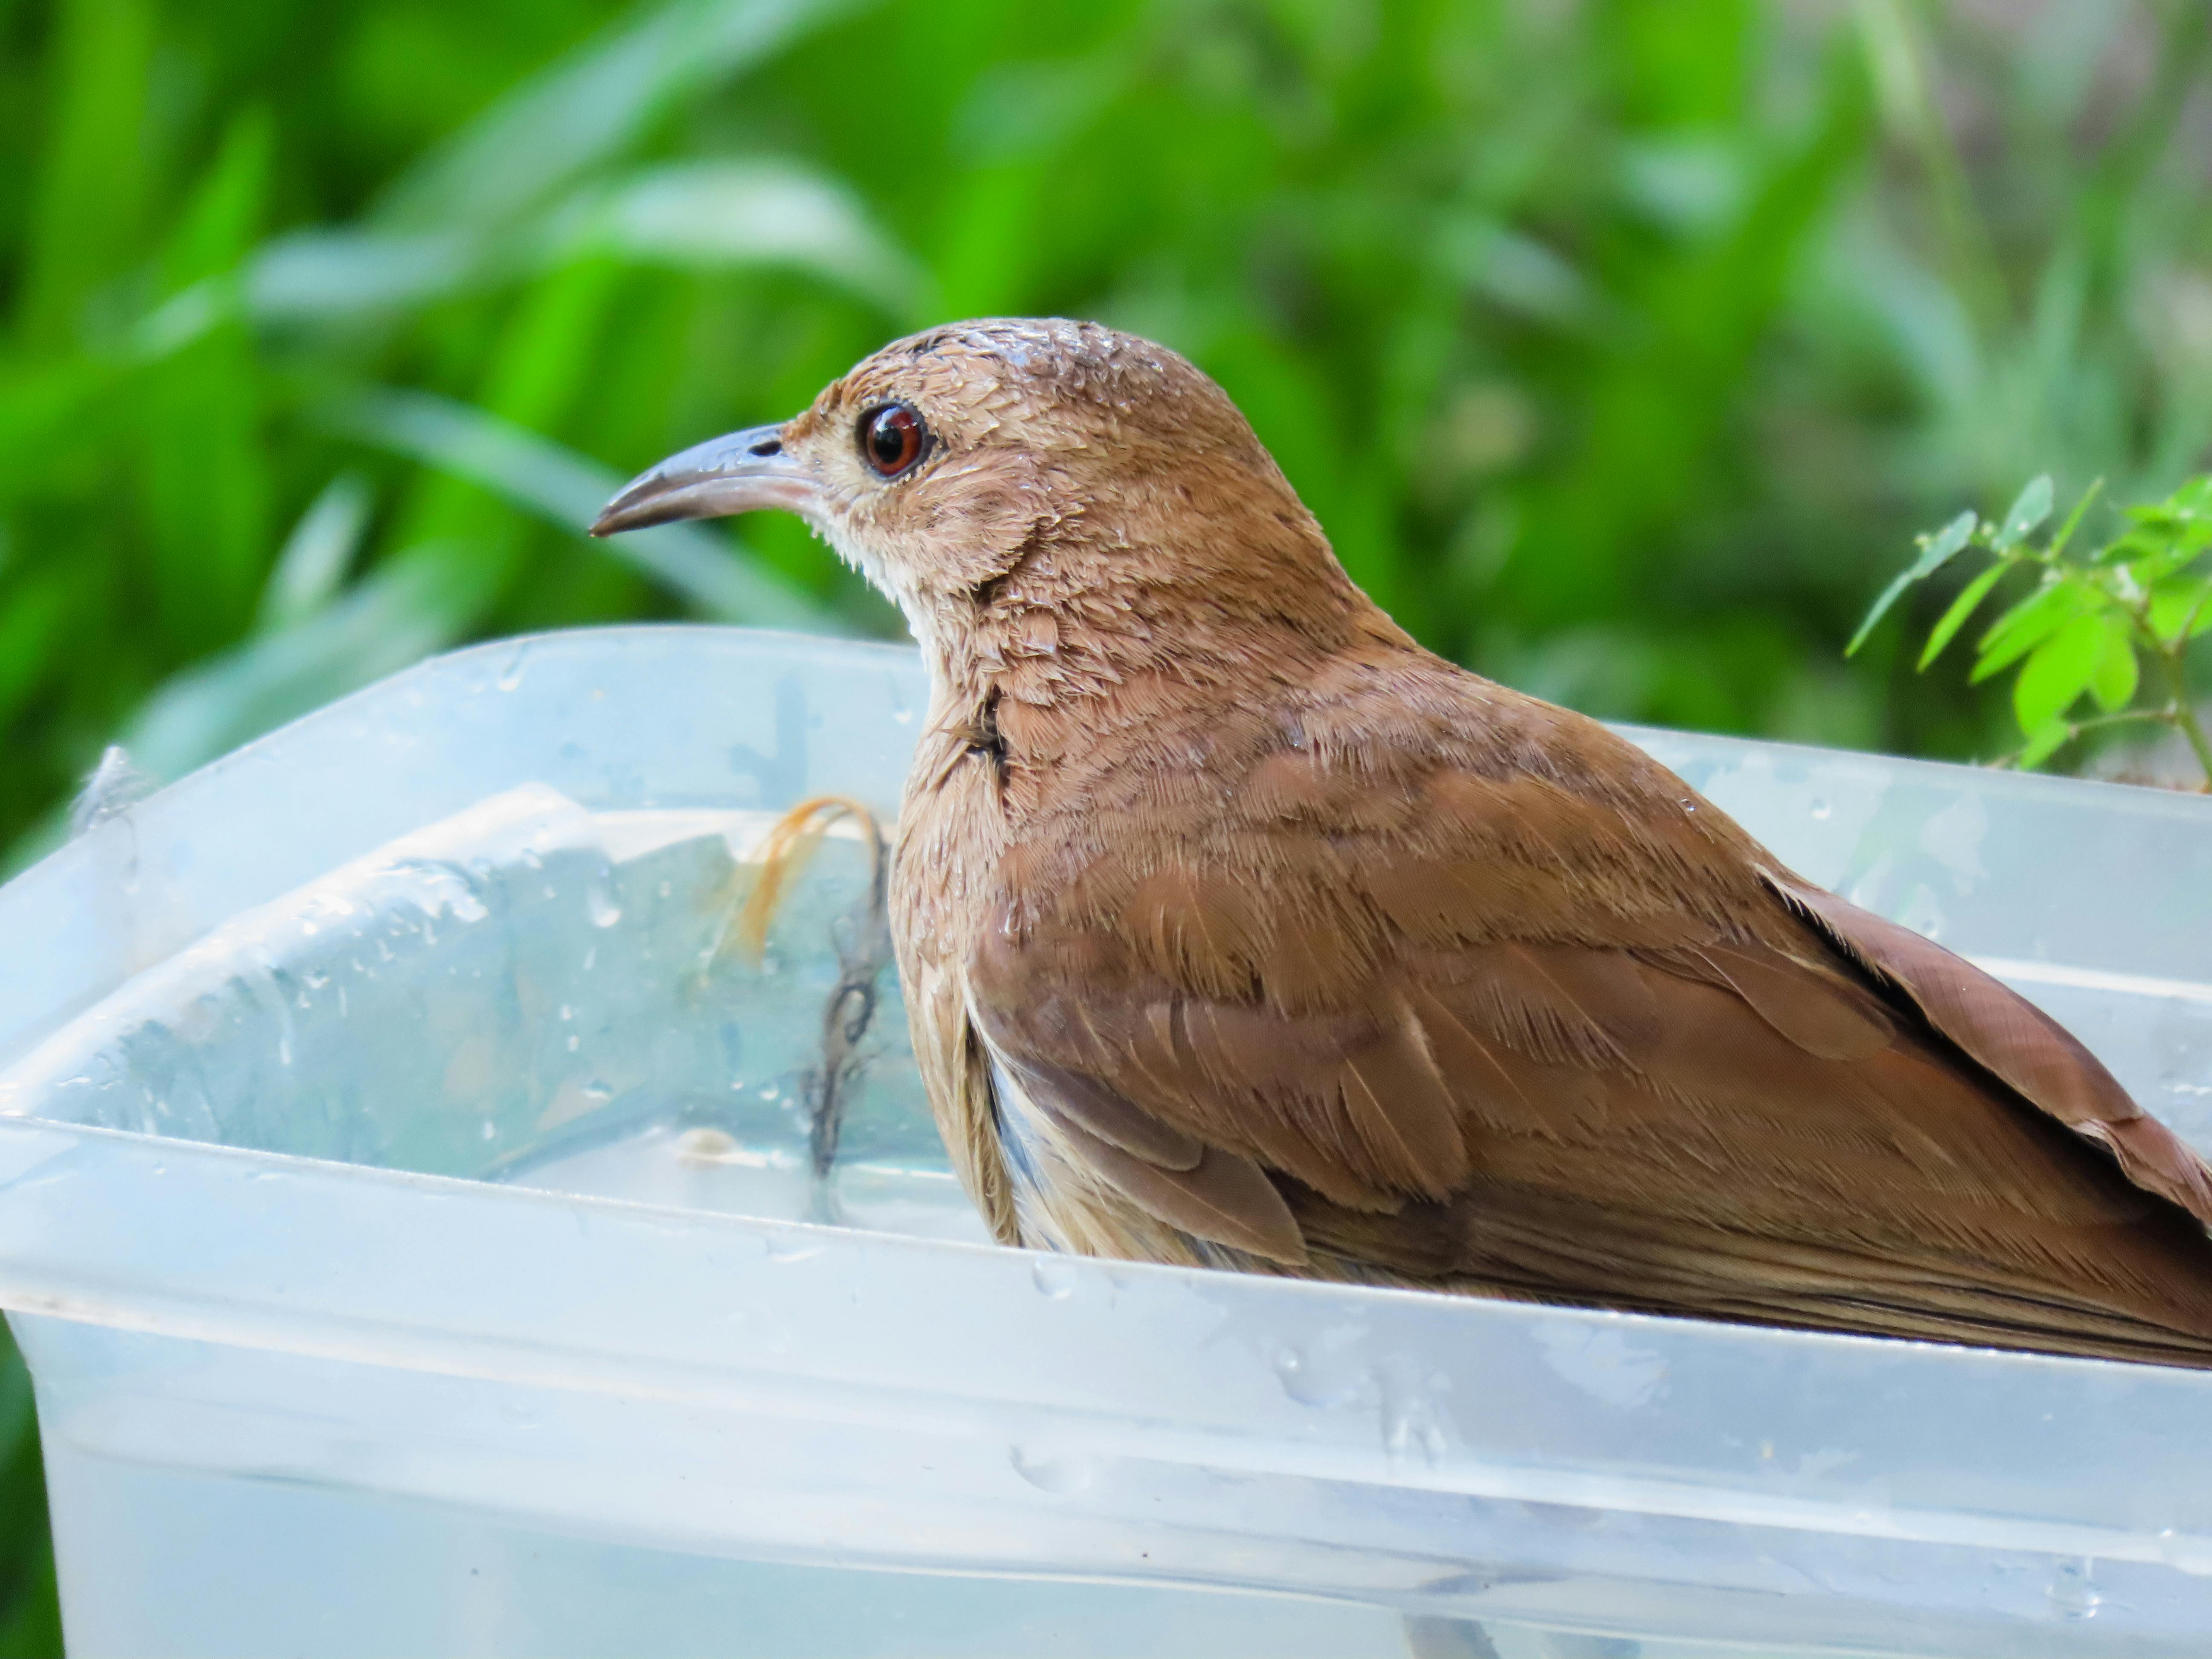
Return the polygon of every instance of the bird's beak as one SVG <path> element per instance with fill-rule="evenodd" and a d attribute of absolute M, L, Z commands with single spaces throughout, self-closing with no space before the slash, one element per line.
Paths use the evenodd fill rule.
<path fill-rule="evenodd" d="M 631 482 L 610 502 L 589 528 L 595 538 L 682 520 L 721 517 L 761 508 L 782 508 L 803 513 L 817 500 L 817 488 L 810 472 L 784 450 L 782 424 L 750 428 L 714 439 L 671 457 Z"/>

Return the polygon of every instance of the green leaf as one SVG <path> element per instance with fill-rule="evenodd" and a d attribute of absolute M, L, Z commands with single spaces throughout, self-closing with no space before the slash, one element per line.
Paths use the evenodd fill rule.
<path fill-rule="evenodd" d="M 386 194 L 374 216 L 392 228 L 477 228 L 535 205 L 560 185 L 623 153 L 674 101 L 749 69 L 851 8 L 850 0 L 673 0 L 673 3 L 624 17 L 605 32 L 506 93 L 487 112 L 430 154 Z"/>
<path fill-rule="evenodd" d="M 2050 544 L 2046 552 L 2054 559 L 2063 554 L 2089 507 L 2102 492 L 2105 481 L 2101 477 L 2093 481 L 2078 501 Z"/>
<path fill-rule="evenodd" d="M 162 684 L 126 724 L 118 739 L 142 770 L 156 778 L 177 778 L 256 736 L 454 643 L 479 622 L 495 597 L 477 562 L 446 545 L 428 543 L 389 557 L 338 600 L 295 626 L 260 635 L 187 668 Z"/>
<path fill-rule="evenodd" d="M 156 8 L 143 0 L 82 0 L 52 9 L 46 73 L 30 82 L 13 79 L 14 46 L 8 98 L 40 124 L 36 132 L 11 110 L 4 168 L 27 186 L 27 219 L 15 186 L 8 191 L 15 336 L 40 344 L 64 342 L 76 332 L 86 301 L 98 288 L 142 258 L 141 234 L 159 143 L 158 100 L 149 95 L 159 32 Z"/>
<path fill-rule="evenodd" d="M 2212 473 L 2200 475 L 2185 483 L 2168 498 L 2167 506 L 2176 512 L 2194 516 L 2212 517 Z"/>
<path fill-rule="evenodd" d="M 21 367 L 0 361 L 0 511 L 15 497 L 30 493 L 46 483 L 56 456 L 83 445 L 94 425 L 102 396 L 112 391 L 122 377 L 111 363 L 80 356 L 37 362 Z"/>
<path fill-rule="evenodd" d="M 477 239 L 453 232 L 407 234 L 340 228 L 298 231 L 277 236 L 262 246 L 246 265 L 242 286 L 246 304 L 258 319 L 282 323 L 352 318 L 364 312 L 398 311 L 445 297 L 485 278 L 485 257 Z"/>
<path fill-rule="evenodd" d="M 263 245 L 247 266 L 242 287 L 247 307 L 264 321 L 322 323 L 349 320 L 362 313 L 397 313 L 590 256 L 694 270 L 786 268 L 822 276 L 904 321 L 934 312 L 928 273 L 872 217 L 865 203 L 832 174 L 791 161 L 714 159 L 659 166 L 579 189 L 542 214 L 510 227 L 479 226 L 416 233 L 343 227 L 290 233 Z"/>
<path fill-rule="evenodd" d="M 2031 480 L 2016 498 L 1993 539 L 1993 547 L 2001 551 L 2010 550 L 2049 516 L 2053 506 L 2053 483 L 2049 474 L 2040 475 Z"/>
<path fill-rule="evenodd" d="M 2086 690 L 2099 671 L 2113 617 L 2094 613 L 2077 617 L 2046 636 L 2029 654 L 2014 686 L 2014 709 L 2022 732 L 2033 737 L 2054 720 L 2061 719 Z"/>
<path fill-rule="evenodd" d="M 2006 571 L 2012 568 L 2010 561 L 2000 561 L 1982 572 L 1959 595 L 1933 629 L 1917 667 L 1923 672 L 1936 659 Z"/>
<path fill-rule="evenodd" d="M 2177 565 L 2212 546 L 2212 519 L 2191 514 L 2176 514 L 2161 507 L 2152 509 L 2132 509 L 2128 516 L 2135 527 L 2121 538 L 2124 544 L 2143 554 L 2163 552 Z"/>
<path fill-rule="evenodd" d="M 165 286 L 174 290 L 233 269 L 259 233 L 273 161 L 273 134 L 267 112 L 256 107 L 233 118 L 219 151 L 168 238 L 161 258 Z"/>
<path fill-rule="evenodd" d="M 2212 628 L 2212 577 L 2171 577 L 2151 588 L 2148 615 L 2153 632 L 2168 645 L 2177 643 L 2185 631 L 2191 639 Z"/>
<path fill-rule="evenodd" d="M 2031 769 L 2040 764 L 2074 735 L 2073 729 L 2066 720 L 2054 719 L 2030 735 L 2026 744 L 2015 757 L 2015 763 L 2022 769 Z"/>
<path fill-rule="evenodd" d="M 150 598 L 166 635 L 179 655 L 196 655 L 234 636 L 252 614 L 269 559 L 270 487 L 262 382 L 250 336 L 234 322 L 210 325 L 182 348 L 147 368 L 131 400 L 141 430 L 132 472 L 139 483 L 152 552 Z M 258 231 L 271 171 L 271 128 L 264 113 L 252 110 L 234 118 L 219 150 L 165 242 L 160 260 L 165 283 L 182 290 L 222 277 L 242 261 Z"/>
<path fill-rule="evenodd" d="M 1978 684 L 2003 669 L 2036 647 L 2052 632 L 2104 601 L 2104 596 L 2078 581 L 2054 577 L 2001 615 L 1978 642 L 1977 663 L 1969 681 Z"/>
<path fill-rule="evenodd" d="M 0 1325 L 0 1659 L 39 1659 L 64 1651 L 38 1431 L 29 1378 L 9 1333 Z"/>
<path fill-rule="evenodd" d="M 611 253 L 627 259 L 701 270 L 782 265 L 825 276 L 902 317 L 927 311 L 927 275 L 878 227 L 857 194 L 819 170 L 786 161 L 715 160 L 655 167 L 581 194 L 557 216 L 553 244 L 567 254 Z"/>
<path fill-rule="evenodd" d="M 2106 713 L 2118 712 L 2133 702 L 2140 680 L 2140 666 L 2132 632 L 2123 618 L 2108 614 L 2104 619 L 2107 624 L 2102 647 L 2089 687 L 2099 707 Z"/>
<path fill-rule="evenodd" d="M 1909 586 L 1917 579 L 1914 570 L 1910 568 L 1894 578 L 1875 602 L 1845 648 L 1844 654 L 1847 658 L 1856 654 L 1881 618 Z"/>
<path fill-rule="evenodd" d="M 1544 243 L 1488 218 L 1448 222 L 1443 232 L 1443 263 L 1462 283 L 1510 311 L 1563 325 L 1585 325 L 1599 312 L 1598 297 L 1586 277 L 1569 261 Z"/>
<path fill-rule="evenodd" d="M 1976 514 L 1969 510 L 1958 515 L 1936 534 L 1923 540 L 1920 555 L 1909 572 L 1917 580 L 1934 574 L 1968 544 L 1979 522 Z"/>
<path fill-rule="evenodd" d="M 2191 564 L 2205 551 L 2205 543 L 2192 544 L 2188 538 L 2149 532 L 2137 532 L 2122 538 L 2113 546 L 2126 555 L 2124 566 L 2140 587 L 2150 588 Z"/>
<path fill-rule="evenodd" d="M 1845 648 L 1845 657 L 1854 656 L 1877 623 L 1910 585 L 1930 575 L 1966 546 L 1979 523 L 1974 512 L 1963 512 L 1935 535 L 1920 538 L 1920 551 L 1911 565 L 1896 577 L 1881 594 Z"/>
<path fill-rule="evenodd" d="M 73 587 L 64 570 L 50 569 L 35 574 L 0 599 L 0 720 L 6 720 L 33 693 L 68 641 L 67 620 Z"/>
<path fill-rule="evenodd" d="M 357 475 L 345 474 L 333 480 L 304 514 L 287 541 L 263 592 L 258 628 L 265 632 L 301 623 L 324 607 L 338 591 L 367 529 L 373 503 L 368 486 Z"/>

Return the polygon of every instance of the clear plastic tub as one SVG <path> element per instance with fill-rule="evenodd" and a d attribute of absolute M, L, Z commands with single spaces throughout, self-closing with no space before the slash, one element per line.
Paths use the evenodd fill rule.
<path fill-rule="evenodd" d="M 866 862 L 860 840 L 830 838 L 793 890 L 757 964 L 727 934 L 763 825 L 781 806 L 828 791 L 892 809 L 924 698 L 910 652 L 723 629 L 651 628 L 505 641 L 427 664 L 274 735 L 94 828 L 0 893 L 0 1293 L 35 1376 L 71 1651 L 88 1655 L 585 1655 L 1338 1659 L 1843 1651 L 1916 1656 L 2201 1655 L 2212 1650 L 2212 1377 L 2190 1373 L 1053 1258 L 984 1244 L 928 1127 L 895 1000 L 880 1014 L 832 1177 L 813 1177 L 800 1099 Z M 2212 803 L 2172 795 L 1761 744 L 1633 733 L 1807 874 L 1974 956 L 2064 1019 L 2148 1102 L 2203 1145 L 2212 1124 Z"/>

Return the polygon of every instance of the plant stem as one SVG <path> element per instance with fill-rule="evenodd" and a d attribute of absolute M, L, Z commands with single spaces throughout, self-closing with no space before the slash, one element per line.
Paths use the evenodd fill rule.
<path fill-rule="evenodd" d="M 2068 723 L 2065 743 L 2071 744 L 2090 732 L 2122 725 L 2150 722 L 2175 727 L 2179 723 L 2172 708 L 2130 709 Z M 1996 757 L 1986 763 L 1997 769 L 2017 769 L 2026 750 L 2024 747 Z"/>
<path fill-rule="evenodd" d="M 2156 660 L 2166 679 L 2170 702 L 2164 709 L 2141 712 L 2146 717 L 2160 720 L 2179 731 L 2189 744 L 2205 777 L 2197 792 L 2212 793 L 2212 742 L 2197 717 L 2190 696 L 2185 658 L 2190 635 L 2209 594 L 2191 611 L 2170 645 L 2152 624 L 2149 595 L 2144 592 L 2132 602 L 2121 602 L 2145 651 Z M 2131 717 L 2137 711 L 2128 711 L 2105 720 L 2084 722 L 2071 728 L 2074 734 L 2098 724 L 2116 724 Z"/>
<path fill-rule="evenodd" d="M 2171 648 L 2160 653 L 2172 696 L 2171 720 L 2189 744 L 2205 777 L 2199 787 L 2200 793 L 2212 793 L 2212 744 L 2190 700 L 2183 656 L 2186 643 L 2185 636 Z"/>
<path fill-rule="evenodd" d="M 2129 710 L 2092 717 L 2069 724 L 2069 740 L 2089 732 L 2118 725 L 2152 722 L 2172 726 L 2177 723 L 2170 708 Z"/>

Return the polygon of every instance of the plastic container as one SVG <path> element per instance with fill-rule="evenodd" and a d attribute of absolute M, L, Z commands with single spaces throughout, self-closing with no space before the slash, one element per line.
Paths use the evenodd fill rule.
<path fill-rule="evenodd" d="M 422 665 L 261 741 L 95 828 L 0 892 L 0 1293 L 36 1378 L 70 1651 L 89 1656 L 592 1655 L 1260 1659 L 1849 1652 L 1923 1656 L 2201 1656 L 2212 1650 L 2212 1377 L 2185 1372 L 1054 1258 L 985 1245 L 927 1126 L 895 999 L 881 1012 L 832 1180 L 813 1179 L 799 1104 L 866 861 L 860 840 L 830 838 L 796 886 L 757 966 L 727 934 L 767 816 L 823 790 L 892 808 L 924 700 L 910 652 L 715 629 L 586 632 L 484 647 Z M 1632 733 L 1807 874 L 1976 957 L 2066 1020 L 2136 1091 L 2202 1144 L 2212 1122 L 2212 804 L 2169 794 L 1735 741 Z"/>

